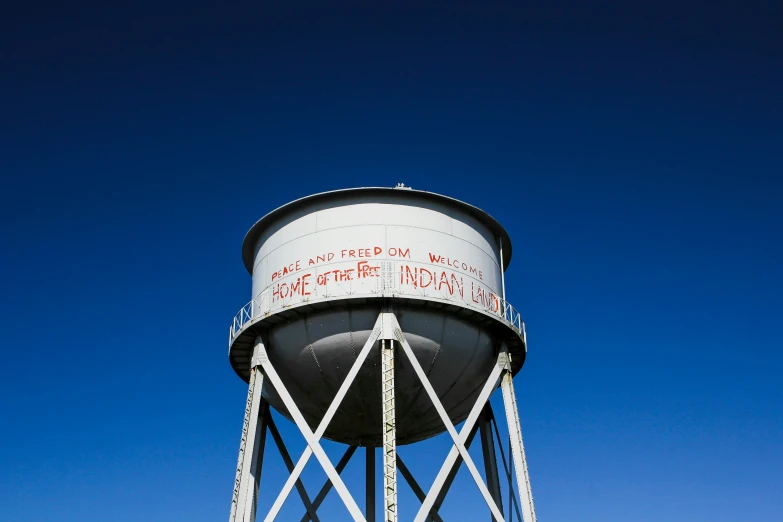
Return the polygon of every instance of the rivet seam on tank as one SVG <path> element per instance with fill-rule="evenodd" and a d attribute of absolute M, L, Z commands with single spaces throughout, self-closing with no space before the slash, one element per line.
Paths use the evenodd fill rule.
<path fill-rule="evenodd" d="M 323 375 L 323 371 L 320 365 L 312 346 L 312 344 L 311 344 L 307 346 L 318 368 L 319 372 Z"/>
<path fill-rule="evenodd" d="M 437 349 L 425 373 L 428 377 L 431 373 L 433 368 L 434 368 L 435 362 L 441 350 L 442 346 L 442 344 L 438 344 Z"/>

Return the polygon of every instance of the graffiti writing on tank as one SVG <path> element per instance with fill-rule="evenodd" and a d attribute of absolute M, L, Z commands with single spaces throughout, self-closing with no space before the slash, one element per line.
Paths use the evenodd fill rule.
<path fill-rule="evenodd" d="M 491 311 L 498 312 L 500 308 L 500 297 L 485 282 L 485 269 L 473 263 L 441 253 L 428 251 L 417 254 L 408 247 L 381 247 L 376 245 L 359 248 L 347 248 L 324 252 L 278 265 L 271 272 L 271 281 L 266 290 L 273 306 L 285 306 L 320 297 L 326 298 L 380 291 L 389 292 L 389 282 L 394 284 L 392 293 L 415 296 L 425 296 L 455 300 Z M 377 286 L 381 276 L 387 276 L 383 286 Z M 382 262 L 393 261 L 386 265 L 386 273 L 382 269 Z"/>

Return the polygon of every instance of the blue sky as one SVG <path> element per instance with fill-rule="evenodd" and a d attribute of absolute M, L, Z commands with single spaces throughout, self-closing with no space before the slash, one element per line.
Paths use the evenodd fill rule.
<path fill-rule="evenodd" d="M 314 192 L 356 186 L 392 186 L 398 182 L 461 199 L 487 210 L 509 230 L 515 253 L 507 274 L 507 295 L 526 320 L 530 345 L 527 363 L 516 382 L 538 516 L 548 521 L 721 521 L 778 519 L 783 508 L 783 397 L 780 329 L 783 310 L 783 68 L 779 6 L 739 2 L 631 3 L 423 3 L 265 5 L 197 2 L 135 5 L 16 5 L 0 20 L 0 196 L 2 305 L 0 324 L 0 519 L 11 521 L 214 521 L 227 517 L 246 391 L 226 358 L 228 322 L 250 296 L 250 279 L 240 260 L 241 239 L 255 219 L 285 202 Z M 448 440 L 440 438 L 399 450 L 426 490 L 448 449 Z M 464 469 L 443 509 L 444 520 L 489 519 Z M 273 491 L 287 477 L 279 457 L 269 456 L 261 485 Z M 359 454 L 346 471 L 346 481 L 360 499 L 363 458 Z M 323 520 L 345 520 L 346 512 L 333 494 L 323 508 Z M 305 446 L 289 422 L 277 421 L 296 456 Z M 325 476 L 311 463 L 304 479 L 313 496 Z M 410 518 L 418 503 L 402 484 L 401 515 Z M 292 496 L 280 520 L 298 517 L 300 502 Z M 326 445 L 334 463 L 343 450 Z"/>

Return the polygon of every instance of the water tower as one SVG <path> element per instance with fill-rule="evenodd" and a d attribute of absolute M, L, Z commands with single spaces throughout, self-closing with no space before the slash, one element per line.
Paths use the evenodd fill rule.
<path fill-rule="evenodd" d="M 422 503 L 414 521 L 439 521 L 438 508 L 463 461 L 479 489 L 494 520 L 536 521 L 512 378 L 521 368 L 526 358 L 526 330 L 518 312 L 506 302 L 504 273 L 511 259 L 511 243 L 505 229 L 486 212 L 456 199 L 399 185 L 394 188 L 359 188 L 316 194 L 289 203 L 266 215 L 251 227 L 242 244 L 243 263 L 252 276 L 252 301 L 239 310 L 229 330 L 229 360 L 236 373 L 249 387 L 229 522 L 254 522 L 266 435 L 269 430 L 291 474 L 264 520 L 272 521 L 295 486 L 306 508 L 301 521 L 318 521 L 317 508 L 333 486 L 354 521 L 376 522 L 375 448 L 382 447 L 384 522 L 397 521 L 397 470 L 410 485 Z M 447 431 L 453 446 L 426 495 L 396 452 L 396 446 L 420 441 Z M 504 518 L 494 440 L 500 433 L 488 400 L 497 387 L 502 389 L 512 458 L 503 460 L 504 479 L 510 481 L 514 467 L 519 496 L 511 495 L 508 518 Z M 365 511 L 361 510 L 339 475 L 358 447 L 366 447 L 367 477 Z M 295 423 L 308 445 L 294 465 L 270 414 L 270 406 Z M 298 477 L 312 455 L 321 464 L 329 479 L 317 496 L 311 500 Z M 324 437 L 349 446 L 336 468 L 318 442 Z M 484 474 L 480 473 L 466 449 L 479 433 L 484 457 Z M 460 432 L 454 427 L 464 420 Z"/>

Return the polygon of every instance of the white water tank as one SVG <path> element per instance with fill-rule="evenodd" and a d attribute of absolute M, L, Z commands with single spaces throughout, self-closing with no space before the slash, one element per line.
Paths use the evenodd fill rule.
<path fill-rule="evenodd" d="M 394 310 L 404 333 L 454 424 L 466 418 L 501 349 L 509 349 L 514 374 L 522 367 L 526 351 L 523 325 L 518 313 L 504 301 L 501 271 L 509 265 L 512 245 L 504 228 L 486 212 L 463 202 L 437 194 L 399 187 L 348 189 L 309 196 L 284 205 L 259 220 L 246 235 L 241 253 L 246 267 L 252 275 L 252 301 L 237 314 L 231 326 L 229 356 L 235 372 L 245 380 L 249 380 L 250 356 L 256 336 L 263 335 L 270 359 L 311 427 L 316 428 L 361 348 L 369 336 L 379 312 L 386 307 Z M 375 346 L 324 435 L 328 438 L 351 445 L 381 445 L 381 397 L 379 352 Z M 404 357 L 398 357 L 396 370 L 397 444 L 406 444 L 433 436 L 446 429 Z M 266 381 L 262 392 L 269 403 L 287 417 L 288 413 L 274 389 Z"/>

